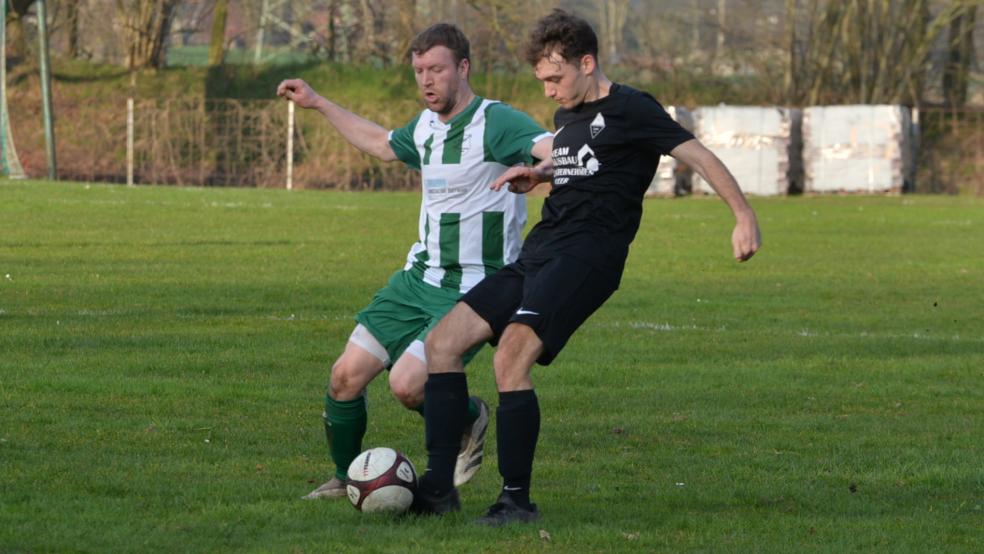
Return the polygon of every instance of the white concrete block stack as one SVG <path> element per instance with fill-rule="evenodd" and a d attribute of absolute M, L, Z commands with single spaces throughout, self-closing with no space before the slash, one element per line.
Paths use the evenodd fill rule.
<path fill-rule="evenodd" d="M 836 192 L 863 193 L 901 192 L 912 181 L 913 161 L 910 112 L 906 107 L 894 105 L 853 105 L 843 106 L 809 107 L 804 110 L 803 122 L 805 181 L 805 191 L 816 193 Z"/>
<path fill-rule="evenodd" d="M 802 111 L 797 109 L 774 107 L 740 107 L 723 105 L 715 107 L 700 107 L 695 112 L 696 137 L 720 158 L 733 174 L 744 192 L 750 195 L 767 196 L 786 195 L 791 189 L 799 191 L 802 171 L 800 163 L 801 135 L 799 134 Z M 694 175 L 694 192 L 713 193 L 713 189 L 698 175 Z"/>

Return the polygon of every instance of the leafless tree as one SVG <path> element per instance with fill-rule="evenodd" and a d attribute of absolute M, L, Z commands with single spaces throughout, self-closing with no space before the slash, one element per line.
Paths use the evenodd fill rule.
<path fill-rule="evenodd" d="M 28 56 L 32 52 L 24 25 L 24 20 L 35 0 L 8 0 L 6 31 L 8 38 L 7 56 L 12 60 L 16 61 Z"/>
<path fill-rule="evenodd" d="M 228 8 L 228 0 L 216 0 L 215 7 L 213 13 L 213 21 L 211 31 L 208 64 L 211 67 L 222 65 L 225 55 L 225 36 Z"/>
<path fill-rule="evenodd" d="M 821 16 L 812 22 L 810 42 L 799 49 L 801 57 L 795 78 L 802 83 L 801 99 L 810 104 L 831 102 L 888 103 L 917 103 L 922 99 L 927 59 L 938 37 L 953 21 L 969 13 L 978 0 L 950 0 L 933 12 L 930 0 L 848 0 L 841 2 L 828 1 L 822 8 L 811 10 Z"/>
<path fill-rule="evenodd" d="M 624 30 L 629 10 L 629 0 L 609 0 L 600 4 L 601 20 L 603 24 L 601 36 L 602 44 L 602 55 L 608 62 L 613 64 L 619 61 Z"/>
<path fill-rule="evenodd" d="M 166 41 L 169 34 L 175 10 L 181 0 L 116 0 L 116 10 L 117 24 L 120 29 L 120 38 L 124 54 L 124 66 L 129 69 L 150 68 L 162 68 L 166 60 Z"/>
<path fill-rule="evenodd" d="M 63 17 L 66 30 L 66 47 L 65 51 L 67 56 L 73 59 L 78 58 L 81 52 L 80 47 L 79 19 L 80 0 L 66 0 L 62 3 L 64 6 L 64 13 Z"/>
<path fill-rule="evenodd" d="M 962 106 L 966 104 L 970 71 L 973 66 L 975 55 L 973 35 L 978 5 L 973 3 L 964 11 L 956 15 L 950 23 L 949 32 L 948 57 L 943 69 L 942 84 L 944 100 L 951 106 Z"/>

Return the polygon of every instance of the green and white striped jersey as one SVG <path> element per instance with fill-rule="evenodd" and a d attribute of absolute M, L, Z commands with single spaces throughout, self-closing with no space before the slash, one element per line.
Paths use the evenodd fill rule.
<path fill-rule="evenodd" d="M 493 192 L 488 186 L 509 167 L 518 163 L 532 161 L 531 150 L 536 142 L 550 135 L 527 115 L 503 103 L 476 97 L 464 111 L 444 124 L 432 110 L 424 110 L 405 126 L 389 132 L 389 142 L 398 158 L 408 165 L 421 171 L 423 196 L 419 221 L 419 240 L 410 248 L 405 269 L 430 285 L 466 292 L 483 278 L 516 259 L 521 247 L 521 233 L 526 222 L 526 196 L 505 191 Z"/>

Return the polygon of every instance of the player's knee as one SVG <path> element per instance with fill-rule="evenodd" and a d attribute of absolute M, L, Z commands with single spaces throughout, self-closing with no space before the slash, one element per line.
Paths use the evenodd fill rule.
<path fill-rule="evenodd" d="M 518 383 L 526 373 L 516 362 L 516 359 L 511 355 L 507 348 L 502 348 L 501 344 L 493 356 L 493 364 L 496 382 L 500 390 L 506 389 L 510 389 Z"/>
<path fill-rule="evenodd" d="M 493 357 L 493 363 L 497 385 L 500 391 L 523 390 L 531 387 L 530 369 L 539 351 L 531 341 L 525 330 L 507 329 L 502 338 Z"/>
<path fill-rule="evenodd" d="M 441 359 L 458 355 L 455 351 L 455 344 L 453 334 L 446 332 L 442 326 L 438 326 L 427 335 L 425 342 L 425 352 L 428 360 L 437 359 Z"/>
<path fill-rule="evenodd" d="M 531 389 L 532 387 L 529 370 L 519 366 L 494 362 L 497 389 L 502 392 Z"/>
<path fill-rule="evenodd" d="M 332 367 L 329 385 L 329 393 L 331 397 L 337 400 L 349 400 L 360 394 L 363 387 L 358 368 L 340 359 L 334 363 Z"/>
<path fill-rule="evenodd" d="M 416 409 L 423 401 L 424 392 L 422 387 L 417 383 L 409 379 L 391 374 L 389 383 L 391 391 L 395 398 L 405 406 L 410 409 Z"/>

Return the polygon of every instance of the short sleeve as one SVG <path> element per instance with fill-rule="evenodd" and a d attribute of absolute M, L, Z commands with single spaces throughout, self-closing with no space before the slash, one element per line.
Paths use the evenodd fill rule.
<path fill-rule="evenodd" d="M 414 131 L 420 116 L 419 114 L 405 126 L 390 131 L 388 138 L 390 145 L 398 159 L 414 169 L 420 169 L 421 165 L 420 155 L 414 140 Z"/>
<path fill-rule="evenodd" d="M 631 96 L 628 103 L 628 120 L 635 123 L 629 130 L 630 139 L 645 151 L 661 155 L 668 155 L 677 146 L 694 138 L 693 134 L 685 129 L 670 116 L 659 102 L 645 92 Z"/>
<path fill-rule="evenodd" d="M 529 163 L 533 162 L 532 149 L 535 143 L 551 134 L 534 121 L 530 116 L 505 104 L 496 102 L 487 108 L 485 116 L 486 124 L 484 141 L 485 145 L 486 161 L 493 161 L 509 166 L 519 163 Z"/>

